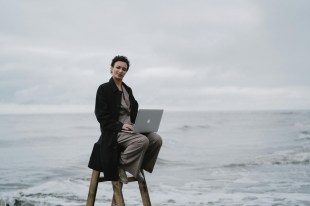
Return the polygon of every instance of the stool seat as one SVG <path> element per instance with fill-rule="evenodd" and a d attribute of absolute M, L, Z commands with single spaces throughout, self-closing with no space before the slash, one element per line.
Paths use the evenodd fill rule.
<path fill-rule="evenodd" d="M 98 183 L 101 182 L 109 181 L 104 178 L 106 177 L 100 177 L 100 172 L 93 169 L 92 173 L 87 201 L 86 206 L 94 206 L 95 204 L 96 195 L 98 186 Z M 111 205 L 114 206 L 125 206 L 125 204 L 122 191 L 123 183 L 120 181 L 111 181 L 112 182 L 113 192 L 113 196 Z M 150 198 L 149 195 L 147 187 L 146 180 L 142 181 L 138 181 L 136 178 L 132 177 L 128 177 L 128 182 L 138 182 L 139 187 L 142 200 L 143 206 L 151 206 Z"/>

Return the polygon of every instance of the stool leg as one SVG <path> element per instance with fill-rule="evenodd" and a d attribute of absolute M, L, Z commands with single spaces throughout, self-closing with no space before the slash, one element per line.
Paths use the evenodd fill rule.
<path fill-rule="evenodd" d="M 117 206 L 116 201 L 116 196 L 114 192 L 114 186 L 113 188 L 113 194 L 111 206 Z M 120 185 L 120 190 L 122 191 L 123 184 L 121 182 Z M 112 181 L 112 185 L 113 187 L 113 183 Z"/>
<path fill-rule="evenodd" d="M 113 194 L 111 206 L 117 206 L 116 201 L 116 196 L 114 192 L 113 193 Z M 122 192 L 122 190 L 123 184 L 121 183 L 120 182 L 120 188 Z M 113 187 L 113 182 L 112 185 Z M 113 189 L 114 191 L 114 188 Z M 122 193 L 121 192 L 121 194 L 122 194 Z"/>
<path fill-rule="evenodd" d="M 123 200 L 122 188 L 123 184 L 119 181 L 112 181 L 113 188 L 113 192 L 112 205 L 115 204 L 113 205 L 121 206 L 125 206 L 124 199 Z"/>
<path fill-rule="evenodd" d="M 146 180 L 142 181 L 138 181 L 140 192 L 143 204 L 143 206 L 151 206 L 151 203 L 149 195 L 147 186 L 146 181 Z"/>
<path fill-rule="evenodd" d="M 98 185 L 98 181 L 100 173 L 99 171 L 93 170 L 91 179 L 90 184 L 89 191 L 88 195 L 87 202 L 86 206 L 94 206 L 95 202 L 97 189 Z"/>
<path fill-rule="evenodd" d="M 111 206 L 117 206 L 114 193 L 113 194 Z"/>

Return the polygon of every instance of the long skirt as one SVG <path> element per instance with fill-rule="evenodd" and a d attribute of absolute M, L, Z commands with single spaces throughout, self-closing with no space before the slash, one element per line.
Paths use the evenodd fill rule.
<path fill-rule="evenodd" d="M 144 170 L 152 173 L 162 144 L 162 138 L 156 133 L 141 134 L 137 133 L 138 134 L 133 134 L 122 132 L 120 132 L 118 136 L 118 143 L 122 151 L 120 155 L 120 167 L 127 171 L 135 177 L 137 178 L 140 170 Z"/>

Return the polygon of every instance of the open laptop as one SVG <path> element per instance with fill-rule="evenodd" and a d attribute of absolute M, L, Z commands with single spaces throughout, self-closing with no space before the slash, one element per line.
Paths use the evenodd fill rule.
<path fill-rule="evenodd" d="M 134 130 L 122 130 L 123 132 L 136 133 L 142 133 L 157 132 L 159 127 L 163 112 L 163 110 L 161 109 L 139 109 L 134 126 Z"/>

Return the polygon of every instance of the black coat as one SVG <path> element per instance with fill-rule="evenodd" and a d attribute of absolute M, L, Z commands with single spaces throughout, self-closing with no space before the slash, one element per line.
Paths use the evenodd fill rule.
<path fill-rule="evenodd" d="M 106 179 L 109 180 L 119 180 L 118 172 L 119 158 L 120 149 L 117 143 L 117 133 L 121 131 L 123 124 L 118 120 L 119 118 L 120 109 L 122 94 L 118 89 L 112 77 L 107 83 L 100 85 L 97 91 L 96 99 L 95 112 L 96 117 L 100 125 L 101 135 L 97 143 L 95 143 L 89 162 L 88 167 L 95 170 L 103 172 Z M 134 123 L 137 115 L 138 109 L 138 103 L 133 96 L 131 88 L 124 83 L 122 83 L 129 95 L 130 105 L 130 112 L 131 122 Z"/>

